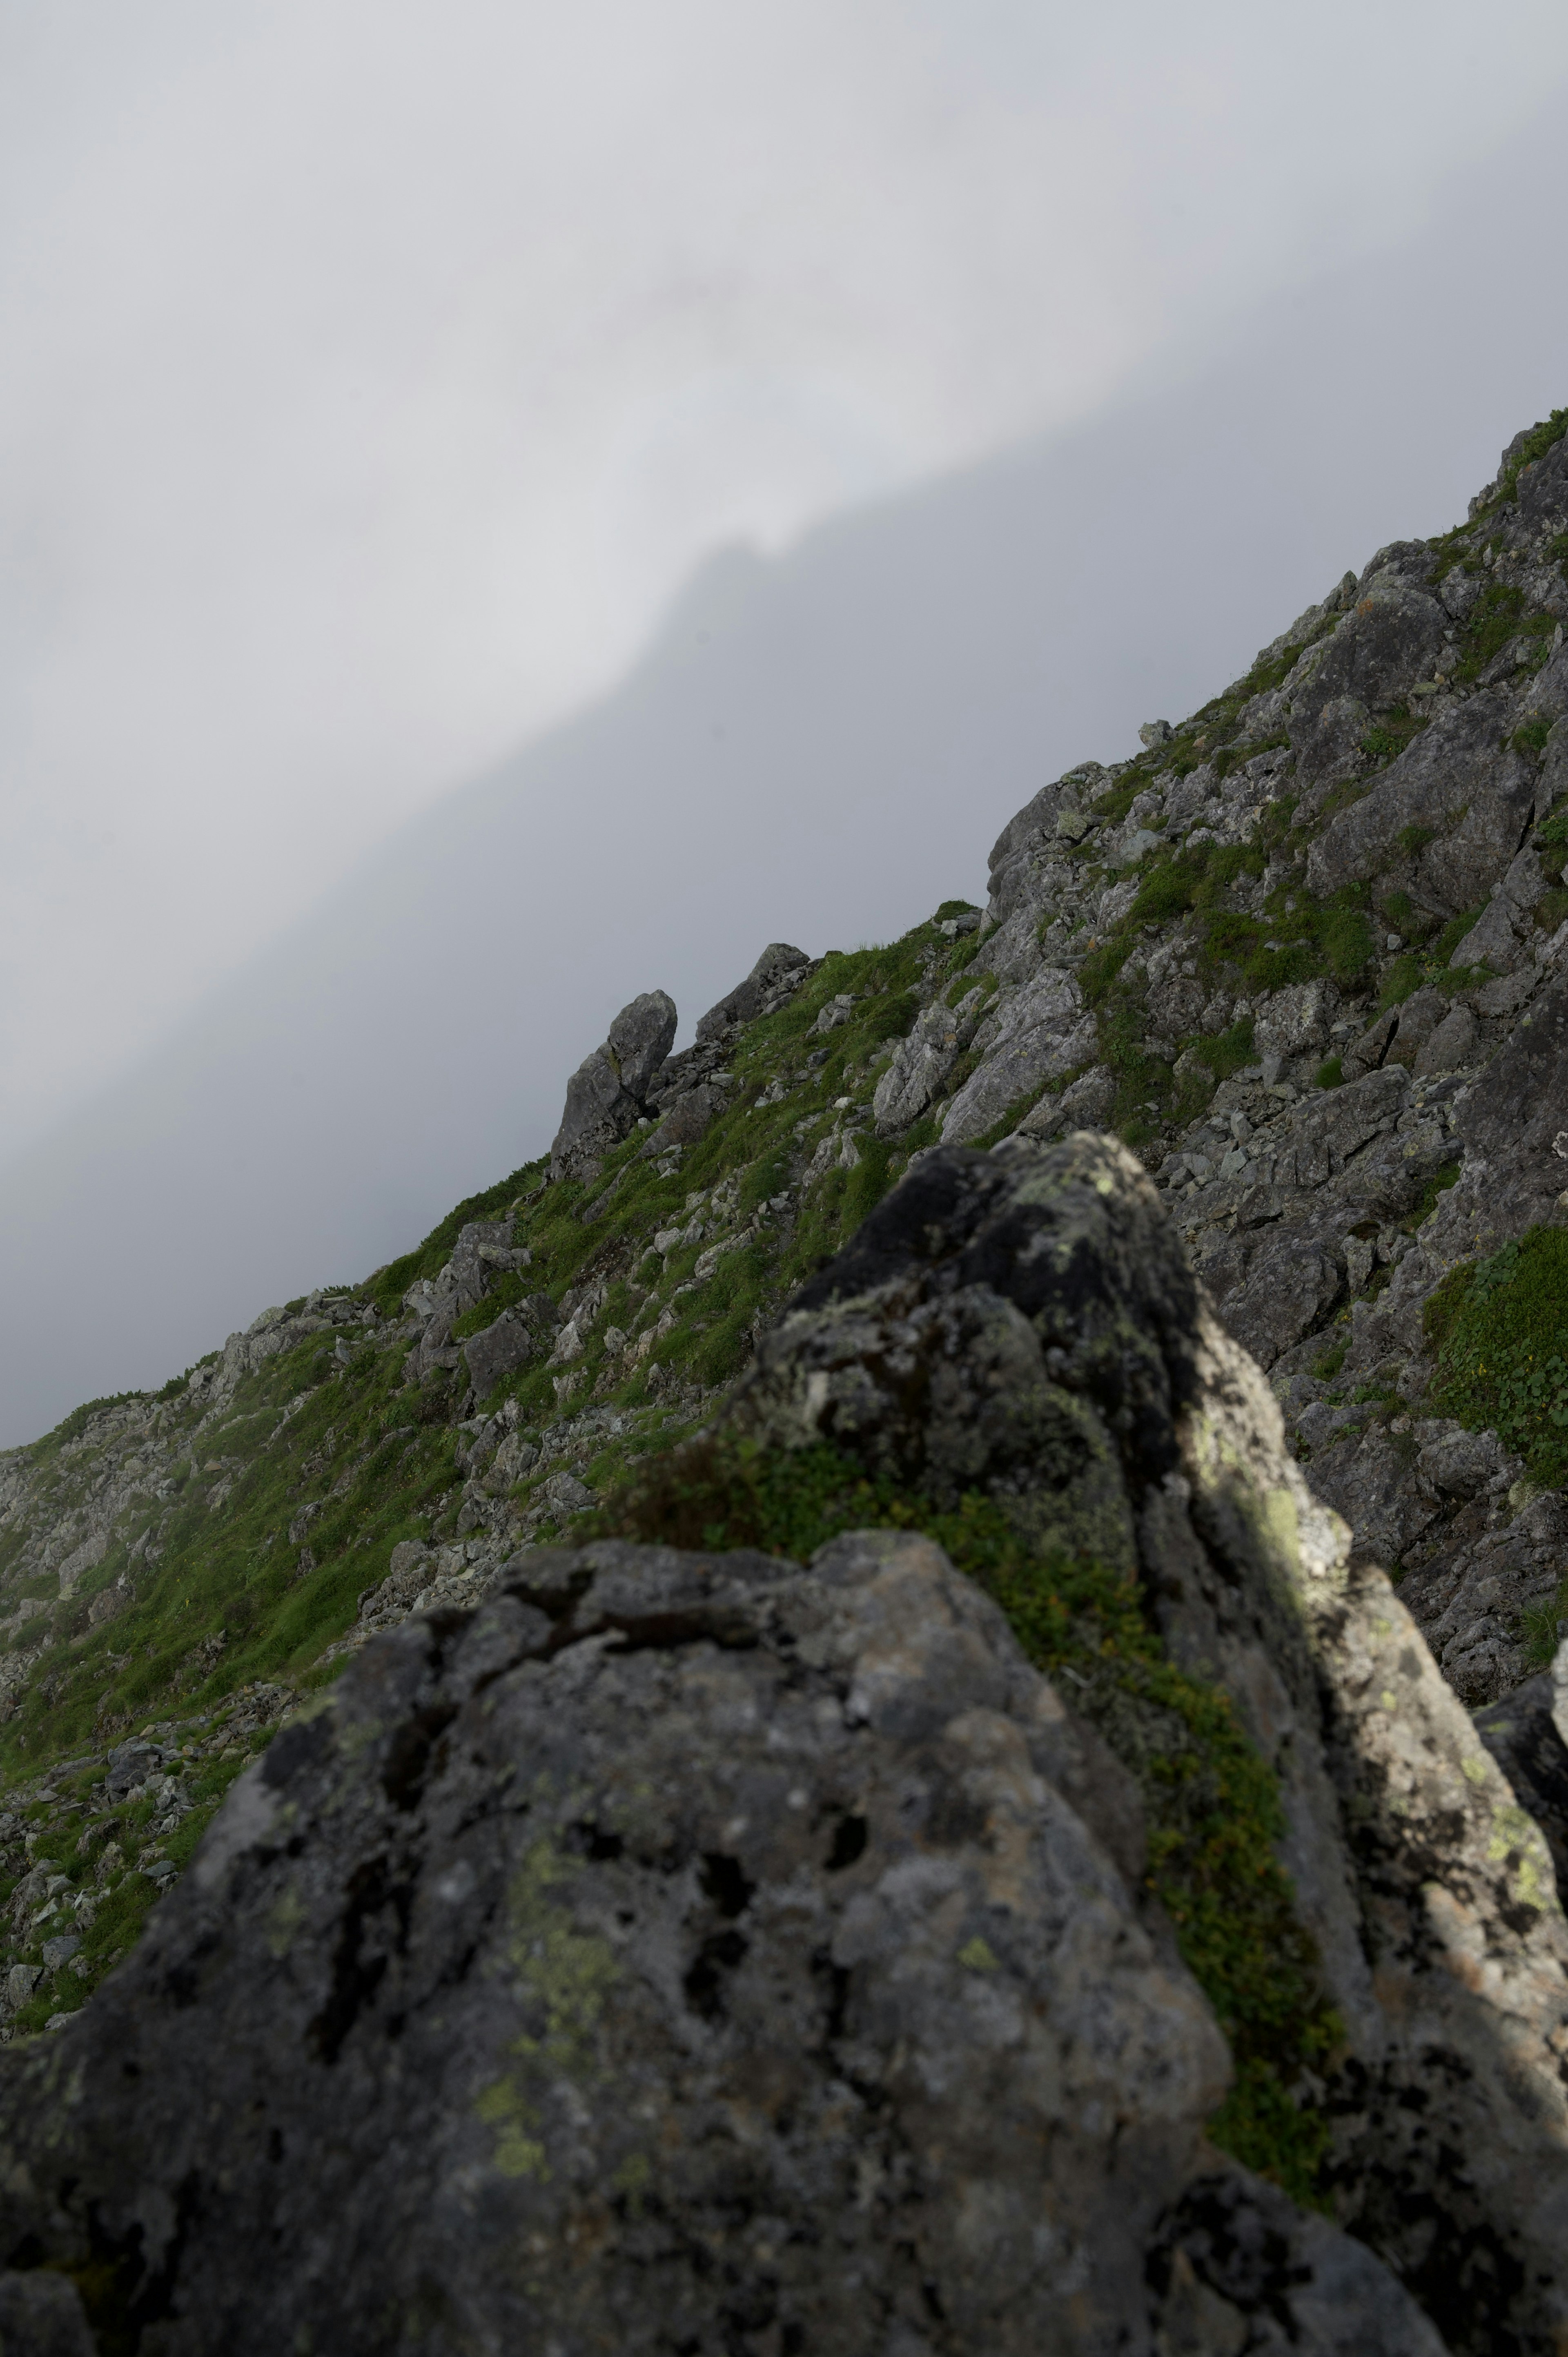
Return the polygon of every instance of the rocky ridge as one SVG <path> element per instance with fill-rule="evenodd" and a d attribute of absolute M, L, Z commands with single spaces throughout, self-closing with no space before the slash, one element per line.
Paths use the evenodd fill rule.
<path fill-rule="evenodd" d="M 416 1253 L 369 1280 L 271 1310 L 159 1395 L 94 1404 L 0 1466 L 0 1736 L 12 1940 L 3 1984 L 10 2036 L 70 2020 L 181 1871 L 249 1751 L 372 1640 L 516 1590 L 519 1551 L 546 1545 L 722 1411 L 736 1374 L 755 1416 L 791 1300 L 824 1331 L 811 1282 L 903 1176 L 897 1201 L 951 1168 L 946 1147 L 993 1148 L 1001 1170 L 1079 1129 L 1114 1129 L 1140 1153 L 1219 1318 L 1269 1376 L 1290 1449 L 1353 1538 L 1320 1541 L 1339 1645 L 1347 1606 L 1421 1635 L 1562 1854 L 1549 1709 L 1530 1673 L 1554 1650 L 1563 1583 L 1562 1475 L 1540 1442 L 1558 1394 L 1496 1420 L 1464 1401 L 1444 1352 L 1452 1306 L 1520 1283 L 1508 1256 L 1563 1228 L 1568 823 L 1568 414 L 1516 438 L 1466 524 L 1437 542 L 1395 544 L 1264 649 L 1249 676 L 1178 728 L 1151 722 L 1132 761 L 1082 764 L 1038 793 L 994 845 L 986 911 L 951 902 L 896 945 L 817 962 L 776 943 L 671 1057 L 676 1012 L 661 992 L 633 1002 L 574 1078 L 553 1152 L 456 1211 Z M 1324 1883 L 1324 1804 L 1292 1796 L 1312 1668 L 1285 1662 L 1267 1611 L 1250 1638 L 1214 1635 L 1214 1595 L 1158 1620 L 1168 1655 L 1230 1690 L 1282 1781 L 1285 1858 L 1349 2040 L 1320 2104 L 1333 2129 L 1318 2160 L 1337 2212 L 1412 2287 L 1452 2346 L 1551 2345 L 1551 2298 L 1525 2246 L 1496 2239 L 1511 2194 L 1434 2180 L 1430 2150 L 1386 2136 L 1450 2072 L 1482 2093 L 1457 2149 L 1489 2149 L 1498 2136 L 1495 2066 L 1449 2022 L 1412 2064 L 1353 1964 L 1391 1907 L 1412 1910 L 1409 1956 L 1433 1940 L 1409 1861 L 1458 1874 L 1444 1972 L 1538 1995 L 1502 2002 L 1510 2039 L 1554 2042 L 1557 1916 L 1526 1819 L 1500 1838 L 1532 1889 L 1481 1899 L 1482 1852 L 1500 1835 L 1456 1804 L 1485 1787 L 1449 1705 L 1423 1700 L 1414 1748 L 1375 1771 L 1434 1808 L 1431 1842 L 1380 1836 Z M 1101 1470 L 1073 1507 L 1072 1543 L 1132 1569 L 1152 1544 L 1092 1448 Z M 1246 1399 L 1242 1453 L 1279 1448 L 1245 1361 L 1195 1308 L 1208 1386 Z M 1224 2270 L 1150 2224 L 1153 2275 L 1191 2290 L 1217 2346 L 1258 2347 L 1205 2309 Z M 1317 1741 L 1327 1786 L 1366 1776 L 1366 1695 Z M 955 1459 L 1026 1522 L 1035 1484 L 963 1443 Z M 1458 2237 L 1467 2290 L 1444 2309 L 1427 2271 L 1442 2234 Z M 799 1405 L 762 1418 L 768 1449 L 815 1446 Z M 1294 1752 L 1259 1697 L 1263 1660 L 1291 1695 Z M 1422 2186 L 1416 2230 L 1378 2212 L 1379 2188 Z M 1297 1474 L 1258 1480 L 1312 1519 Z M 949 1359 L 983 1365 L 985 1338 L 967 1328 Z M 1149 2218 L 1184 2214 L 1177 2172 Z"/>

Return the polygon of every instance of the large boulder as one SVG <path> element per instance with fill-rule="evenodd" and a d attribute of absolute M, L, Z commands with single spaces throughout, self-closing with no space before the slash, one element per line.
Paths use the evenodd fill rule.
<path fill-rule="evenodd" d="M 627 1136 L 643 1114 L 650 1091 L 671 1049 L 678 1021 L 675 1003 L 661 990 L 634 998 L 613 1020 L 607 1041 L 584 1060 L 569 1081 L 562 1122 L 551 1148 L 550 1178 L 588 1178 L 596 1175 L 605 1154 Z"/>
<path fill-rule="evenodd" d="M 1278 1777 L 1287 1831 L 1281 1849 L 1345 2035 L 1316 2096 L 1333 2135 L 1336 2212 L 1404 2278 L 1454 2350 L 1556 2352 L 1568 2333 L 1568 2108 L 1558 2056 L 1568 2048 L 1568 1939 L 1545 1841 L 1487 1754 L 1384 1573 L 1351 1549 L 1347 1525 L 1316 1501 L 1285 1448 L 1279 1410 L 1262 1375 L 1201 1298 L 1151 1184 L 1114 1142 L 1079 1135 L 1059 1147 L 933 1154 L 883 1204 L 759 1349 L 733 1413 L 750 1438 L 788 1448 L 828 1439 L 886 1479 L 950 1507 L 968 1491 L 987 1492 L 1035 1542 L 1130 1562 L 1177 1663 L 1222 1684 Z"/>
<path fill-rule="evenodd" d="M 719 1039 L 728 1030 L 755 1019 L 770 1003 L 790 995 L 811 966 L 809 953 L 785 942 L 769 943 L 744 980 L 712 1006 L 699 1020 L 694 1034 L 698 1044 Z"/>
<path fill-rule="evenodd" d="M 1378 2260 L 1205 2147 L 1201 2133 L 1229 2075 L 1225 2046 L 1203 1997 L 1139 1905 L 1142 1832 L 1132 1782 L 1025 1660 L 998 1611 L 919 1536 L 867 1533 L 831 1543 L 810 1567 L 742 1552 L 716 1557 L 617 1544 L 524 1554 L 478 1614 L 428 1614 L 382 1638 L 247 1772 L 133 1959 L 59 2036 L 7 2057 L 0 2085 L 6 2250 L 83 2287 L 98 2346 L 263 2357 L 280 2350 L 756 2351 L 1079 2352 L 1150 2357 L 1167 2346 L 1348 2348 L 1358 2320 L 1392 2357 L 1440 2357 L 1440 2343 Z M 0 2318 L 47 2319 L 62 2350 L 91 2347 L 64 2297 L 0 2277 Z"/>
<path fill-rule="evenodd" d="M 1155 1900 L 1139 1775 L 1028 1662 L 999 1609 L 921 1534 L 852 1531 L 801 1563 L 605 1541 L 513 1556 L 477 1611 L 430 1609 L 375 1639 L 246 1772 L 128 1961 L 60 2030 L 0 2054 L 0 2327 L 24 2348 L 263 2352 L 529 2350 L 905 2357 L 1162 2357 L 1174 2351 L 1441 2357 L 1443 2341 L 1374 2244 L 1455 2322 L 1452 2347 L 1552 2348 L 1562 2312 L 1544 2253 L 1562 2219 L 1559 2119 L 1540 2052 L 1558 1977 L 1562 1920 L 1522 1890 L 1533 1839 L 1375 1576 L 1347 1572 L 1341 1533 L 1283 1458 L 1267 1391 L 1208 1314 L 1149 1185 L 1120 1149 L 1081 1135 L 1061 1149 L 932 1156 L 799 1301 L 732 1405 L 735 1427 L 784 1449 L 824 1437 L 941 1502 L 982 1488 L 1043 1544 L 1062 1539 L 1142 1571 L 1176 1655 L 1229 1685 L 1283 1780 L 1289 1861 L 1347 2028 L 1334 2080 L 1342 2206 L 1360 2242 L 1217 2154 L 1203 2134 L 1231 2075 L 1225 2040 Z M 372 1622 L 434 1569 L 415 1544 L 366 1604 Z"/>

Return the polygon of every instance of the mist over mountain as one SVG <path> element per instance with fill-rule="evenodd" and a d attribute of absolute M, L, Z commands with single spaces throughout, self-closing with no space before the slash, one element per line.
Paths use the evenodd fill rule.
<path fill-rule="evenodd" d="M 467 1194 L 542 1150 L 558 1117 L 562 1080 L 636 992 L 667 989 L 689 1023 L 775 937 L 820 952 L 897 933 L 951 894 L 981 899 L 989 838 L 1039 784 L 1075 759 L 1131 752 L 1142 720 L 1185 713 L 1384 536 L 1445 527 L 1494 463 L 1499 425 L 1548 409 L 1568 358 L 1551 157 L 1533 146 L 1469 176 L 1412 247 L 1269 304 L 1244 320 L 1222 355 L 1188 356 L 1083 429 L 826 525 L 776 562 L 728 550 L 703 567 L 619 691 L 429 810 L 195 1013 L 158 1050 L 0 1175 L 0 1281 L 6 1305 L 0 1440 L 30 1438 L 81 1398 L 161 1381 L 265 1301 L 364 1273 Z"/>

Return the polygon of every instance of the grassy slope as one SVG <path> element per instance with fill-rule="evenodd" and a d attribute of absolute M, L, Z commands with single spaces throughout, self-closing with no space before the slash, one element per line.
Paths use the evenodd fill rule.
<path fill-rule="evenodd" d="M 341 1353 L 316 1335 L 248 1375 L 220 1411 L 202 1415 L 178 1380 L 159 1395 L 92 1405 L 12 1461 L 27 1492 L 0 1530 L 0 1607 L 13 1616 L 30 1591 L 46 1608 L 9 1631 L 27 1672 L 0 1737 L 2 1896 L 27 1865 L 52 1856 L 60 1882 L 53 1919 L 17 1924 L 4 1963 L 32 1962 L 81 1891 L 98 1905 L 80 1954 L 15 2017 L 23 2030 L 76 2002 L 133 1937 L 155 1889 L 138 1865 L 188 1857 L 217 1801 L 287 1696 L 334 1674 L 328 1654 L 402 1538 L 454 1539 L 466 1494 L 456 1386 L 438 1374 L 415 1390 L 403 1381 L 411 1329 L 396 1323 L 405 1289 L 439 1270 L 467 1220 L 507 1218 L 534 1257 L 526 1279 L 506 1277 L 463 1325 L 470 1332 L 522 1292 L 608 1286 L 584 1357 L 563 1374 L 535 1364 L 481 1405 L 510 1412 L 540 1451 L 507 1509 L 533 1536 L 553 1534 L 539 1492 L 565 1464 L 602 1494 L 683 1439 L 746 1358 L 751 1330 L 842 1243 L 939 1126 L 929 1116 L 891 1147 L 852 1125 L 865 1113 L 886 1048 L 936 992 L 956 995 L 977 944 L 939 931 L 956 902 L 894 945 L 829 957 L 789 1006 L 748 1028 L 736 1052 L 731 1107 L 675 1168 L 643 1159 L 641 1136 L 627 1141 L 592 1187 L 544 1187 L 535 1164 L 457 1208 L 420 1247 L 352 1291 L 382 1319 Z M 1154 1687 L 1187 1729 L 1176 1768 L 1149 1776 L 1157 1881 L 1191 1963 L 1214 1998 L 1244 2065 L 1241 2090 L 1221 2128 L 1235 2149 L 1307 2193 L 1318 2147 L 1288 2091 L 1332 2034 L 1306 1966 L 1269 1974 L 1268 1939 L 1286 1956 L 1269 1781 L 1211 1695 L 1174 1676 L 1129 1598 L 1093 1587 L 1093 1566 L 1019 1566 L 974 1505 L 970 1530 L 941 1531 L 961 1562 L 993 1585 L 1041 1666 L 1114 1663 L 1112 1681 Z M 1081 978 L 1120 1088 L 1114 1123 L 1134 1145 L 1168 1139 L 1251 1050 L 1245 1024 L 1172 1060 L 1147 1053 L 1142 996 L 1122 974 L 1130 952 L 1180 926 L 1206 979 L 1254 994 L 1325 971 L 1373 1005 L 1404 996 L 1424 978 L 1454 986 L 1444 961 L 1466 924 L 1425 928 L 1405 897 L 1357 889 L 1319 906 L 1304 887 L 1307 845 L 1286 773 L 1253 845 L 1154 851 L 1132 871 L 1132 905 L 1105 938 L 1079 948 Z M 1099 813 L 1113 823 L 1162 771 L 1228 767 L 1261 748 L 1240 731 L 1246 704 L 1283 681 L 1301 650 L 1287 647 L 1113 777 Z M 23 1570 L 29 1532 L 84 1501 L 134 1454 L 148 1474 L 119 1516 L 107 1554 L 60 1602 L 54 1577 Z M 102 1784 L 103 1749 L 145 1727 L 186 1753 L 171 1796 L 111 1808 Z M 1460 639 L 1462 677 L 1522 629 L 1545 656 L 1550 623 L 1491 584 Z M 1401 707 L 1376 716 L 1343 797 L 1353 799 L 1420 726 Z M 1494 511 L 1434 546 L 1434 577 L 1456 563 L 1478 568 Z M 804 1188 L 800 1177 L 819 1141 L 843 1125 L 845 1098 L 855 1146 Z M 920 1520 L 919 1503 L 855 1495 L 864 1519 Z M 131 1567 L 135 1600 L 107 1621 L 91 1612 Z M 640 1361 L 611 1345 L 612 1330 L 636 1339 L 669 1314 L 667 1329 Z M 713 1216 L 718 1227 L 656 1254 L 653 1234 Z M 855 996 L 850 1020 L 820 1036 L 818 1013 L 839 993 Z M 1276 879 L 1260 914 L 1237 903 L 1271 858 Z M 1387 925 L 1412 945 L 1393 965 L 1376 960 L 1376 931 Z M 788 1517 L 751 1531 L 766 1544 L 804 1544 Z M 696 1264 L 714 1241 L 746 1234 L 699 1280 Z M 1082 852 L 1083 882 L 1109 880 L 1090 843 Z M 132 1550 L 150 1532 L 162 1553 L 134 1566 Z M 299 1538 L 288 1533 L 305 1503 L 321 1507 Z"/>

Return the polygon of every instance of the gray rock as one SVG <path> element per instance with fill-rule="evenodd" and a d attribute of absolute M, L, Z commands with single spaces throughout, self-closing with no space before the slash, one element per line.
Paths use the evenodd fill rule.
<path fill-rule="evenodd" d="M 878 1081 L 873 1101 L 873 1114 L 878 1135 L 892 1137 L 911 1125 L 940 1092 L 948 1074 L 973 1036 L 985 995 L 983 987 L 976 985 L 950 1008 L 941 998 L 921 1011 L 908 1035 L 897 1044 L 892 1059 Z"/>
<path fill-rule="evenodd" d="M 694 1037 L 700 1044 L 717 1039 L 733 1027 L 752 1021 L 769 1001 L 799 986 L 813 963 L 808 953 L 787 943 L 774 942 L 766 948 L 746 977 L 698 1020 Z"/>
<path fill-rule="evenodd" d="M 1169 723 L 1162 719 L 1141 725 L 1138 733 L 1141 744 L 1146 748 L 1156 748 L 1168 743 L 1173 739 L 1174 732 Z"/>
<path fill-rule="evenodd" d="M 1474 907 L 1487 898 L 1495 879 L 1512 862 L 1533 805 L 1537 781 L 1531 763 L 1505 742 L 1514 716 L 1514 703 L 1507 690 L 1487 691 L 1437 716 L 1359 800 L 1333 817 L 1310 848 L 1306 877 L 1312 891 L 1324 898 L 1359 879 L 1408 880 L 1420 902 L 1448 916 Z M 1400 839 L 1412 827 L 1434 837 L 1412 850 Z"/>
<path fill-rule="evenodd" d="M 1415 1427 L 1420 1445 L 1417 1462 L 1421 1474 L 1439 1490 L 1459 1498 L 1471 1498 L 1505 1471 L 1508 1455 L 1494 1432 L 1472 1432 L 1448 1420 L 1430 1420 Z"/>
<path fill-rule="evenodd" d="M 1568 1129 L 1568 984 L 1557 980 L 1540 991 L 1530 1011 L 1472 1087 L 1457 1116 L 1457 1135 L 1466 1150 L 1465 1178 L 1433 1224 L 1438 1247 L 1449 1232 L 1465 1240 L 1453 1257 L 1468 1257 L 1523 1233 L 1527 1226 L 1551 1222 L 1564 1184 L 1564 1163 L 1554 1144 Z"/>
<path fill-rule="evenodd" d="M 42 2267 L 27 2272 L 0 2271 L 0 2350 L 5 2357 L 97 2357 L 98 2346 L 87 2322 L 76 2286 L 65 2276 Z"/>
<path fill-rule="evenodd" d="M 1084 1013 L 1081 991 L 1074 975 L 1063 969 L 1047 967 L 1012 995 L 1000 1011 L 996 1034 L 981 1064 L 955 1095 L 943 1122 L 942 1141 L 948 1145 L 962 1143 L 990 1128 L 1021 1096 L 1095 1060 L 1099 1035 L 1093 1018 Z"/>
<path fill-rule="evenodd" d="M 1059 1097 L 1045 1096 L 1020 1124 L 1020 1135 L 1045 1141 L 1075 1128 L 1101 1128 L 1109 1119 L 1119 1089 L 1115 1076 L 1106 1066 L 1095 1066 L 1068 1086 Z"/>
<path fill-rule="evenodd" d="M 1334 985 L 1324 978 L 1275 990 L 1258 1002 L 1254 1013 L 1254 1034 L 1259 1053 L 1288 1059 L 1326 1046 L 1337 1006 Z"/>
<path fill-rule="evenodd" d="M 1292 683 L 1290 736 L 1303 781 L 1331 777 L 1354 755 L 1372 713 L 1402 700 L 1415 681 L 1427 675 L 1443 644 L 1449 618 L 1432 593 L 1389 565 L 1375 565 L 1361 582 L 1355 607 L 1335 630 L 1305 656 Z"/>
<path fill-rule="evenodd" d="M 106 1773 L 107 1791 L 111 1801 L 122 1800 L 130 1790 L 145 1781 L 147 1776 L 162 1767 L 169 1755 L 161 1746 L 141 1738 L 134 1738 L 115 1748 L 109 1754 Z"/>
<path fill-rule="evenodd" d="M 1237 2168 L 1195 2181 L 1172 2212 L 1149 2266 L 1160 2300 L 1161 2347 L 1165 2357 L 1444 2357 L 1444 2342 L 1397 2281 L 1368 2249 L 1318 2216 L 1304 2216 L 1276 2188 Z"/>
<path fill-rule="evenodd" d="M 44 1941 L 41 1951 L 43 1969 L 47 1973 L 55 1973 L 78 1952 L 81 1945 L 81 1936 L 74 1934 L 68 1934 Z"/>
<path fill-rule="evenodd" d="M 698 1142 L 717 1117 L 726 1109 L 729 1100 L 725 1087 L 716 1082 L 707 1082 L 682 1092 L 672 1103 L 642 1152 L 650 1159 L 667 1151 L 671 1145 L 686 1146 Z"/>
<path fill-rule="evenodd" d="M 8 2008 L 15 2010 L 29 2002 L 38 1981 L 42 1976 L 42 1966 L 18 1963 L 9 1967 L 5 1978 L 5 1999 Z"/>
<path fill-rule="evenodd" d="M 1568 1894 L 1568 1748 L 1553 1718 L 1555 1690 L 1552 1674 L 1548 1670 L 1530 1678 L 1501 1700 L 1478 1710 L 1474 1720 L 1477 1735 L 1546 1838 L 1552 1853 L 1559 1895 Z"/>
<path fill-rule="evenodd" d="M 633 999 L 614 1019 L 606 1043 L 586 1059 L 569 1081 L 563 1119 L 551 1148 L 550 1177 L 587 1178 L 596 1174 L 604 1155 L 628 1135 L 642 1114 L 652 1082 L 669 1053 L 678 1023 L 674 1002 L 660 990 Z"/>
<path fill-rule="evenodd" d="M 462 1343 L 463 1355 L 476 1396 L 482 1403 L 499 1383 L 544 1352 L 553 1333 L 555 1308 L 547 1296 L 535 1296 L 505 1310 L 489 1325 Z"/>
<path fill-rule="evenodd" d="M 1423 1049 L 1447 1013 L 1447 1003 L 1436 990 L 1425 985 L 1399 1006 L 1392 1040 L 1386 1050 L 1385 1062 L 1413 1069 Z"/>
<path fill-rule="evenodd" d="M 372 1644 L 242 1780 L 134 1955 L 54 2040 L 0 2076 L 0 2114 L 14 2162 L 0 2195 L 11 2249 L 25 2238 L 58 2270 L 111 2240 L 160 2286 L 159 2341 L 167 2353 L 366 2346 L 366 2318 L 417 2311 L 423 2348 L 769 2346 L 838 2352 L 925 2345 L 934 2316 L 950 2348 L 1154 2352 L 1157 2319 L 1144 2255 L 1196 2230 L 1167 2222 L 1203 2160 L 1202 2125 L 1226 2083 L 1225 2050 L 1201 1996 L 1146 1930 L 1112 1855 L 1060 1790 L 1127 1783 L 1024 1660 L 999 1614 L 923 1539 L 876 1534 L 835 1544 L 809 1572 L 778 1559 L 607 1546 L 519 1557 L 510 1584 L 474 1617 L 417 1620 Z"/>
<path fill-rule="evenodd" d="M 847 1023 L 852 1017 L 855 1002 L 854 994 L 838 994 L 823 1004 L 811 1028 L 816 1035 L 824 1035 Z"/>
<path fill-rule="evenodd" d="M 359 1619 L 374 1626 L 386 1614 L 406 1612 L 435 1577 L 438 1564 L 432 1549 L 425 1541 L 402 1541 L 392 1549 L 385 1579 L 363 1592 L 360 1599 Z"/>
<path fill-rule="evenodd" d="M 1325 2074 L 1338 2218 L 1401 2275 L 1452 2350 L 1489 2353 L 1506 2335 L 1543 2357 L 1568 2325 L 1568 2287 L 1559 2258 L 1568 2227 L 1568 2113 L 1555 2053 L 1568 2035 L 1568 1940 L 1544 1841 L 1492 1764 L 1383 1572 L 1351 1549 L 1346 1524 L 1317 1502 L 1285 1451 L 1277 1409 L 1261 1375 L 1205 1308 L 1149 1182 L 1109 1139 L 1049 1148 L 1015 1142 L 1004 1156 L 935 1152 L 886 1200 L 759 1348 L 732 1410 L 740 1430 L 778 1446 L 807 1446 L 828 1434 L 877 1473 L 939 1500 L 979 1489 L 1040 1543 L 1114 1558 L 1117 1532 L 1133 1525 L 1137 1564 L 1177 1661 L 1221 1684 L 1280 1772 L 1289 1868 L 1347 2036 L 1343 2056 Z"/>
<path fill-rule="evenodd" d="M 1414 1070 L 1418 1076 L 1432 1075 L 1453 1071 L 1469 1062 L 1476 1049 L 1477 1035 L 1477 1020 L 1466 1006 L 1455 1005 L 1434 1028 L 1415 1058 Z"/>
<path fill-rule="evenodd" d="M 1477 1012 L 1489 1018 L 1504 1017 L 1516 1012 L 1528 999 L 1535 988 L 1538 977 L 1534 970 L 1528 968 L 1512 974 L 1503 974 L 1486 984 L 1477 992 L 1474 1002 Z"/>

